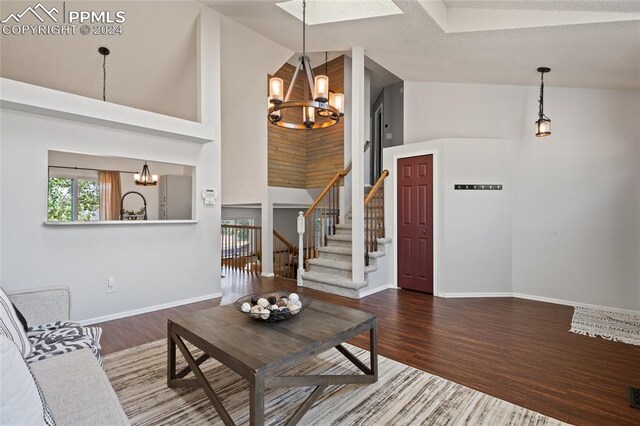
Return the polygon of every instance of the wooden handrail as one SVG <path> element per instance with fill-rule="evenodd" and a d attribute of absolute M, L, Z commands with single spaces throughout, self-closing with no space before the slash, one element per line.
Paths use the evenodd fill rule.
<path fill-rule="evenodd" d="M 274 228 L 273 231 L 273 235 L 277 238 L 290 250 L 295 253 L 297 249 L 284 237 L 277 231 Z"/>
<path fill-rule="evenodd" d="M 225 227 L 239 229 L 261 229 L 261 226 L 240 225 L 224 224 L 220 225 L 223 227 Z"/>
<path fill-rule="evenodd" d="M 380 176 L 375 184 L 370 191 L 365 199 L 364 204 L 366 206 L 368 205 L 371 200 L 375 195 L 379 189 L 382 185 L 385 178 L 389 175 L 389 170 L 385 169 Z"/>
<path fill-rule="evenodd" d="M 304 217 L 308 218 L 311 213 L 317 206 L 320 202 L 326 195 L 329 191 L 332 186 L 340 179 L 348 175 L 352 168 L 352 162 L 350 161 L 343 171 L 337 173 L 329 182 L 320 194 L 314 201 L 311 205 L 305 212 Z M 370 147 L 371 143 L 370 141 L 366 141 L 363 152 L 365 152 Z"/>
<path fill-rule="evenodd" d="M 349 165 L 348 168 L 338 173 L 331 179 L 327 185 L 320 194 L 314 201 L 311 205 L 305 212 L 304 217 L 308 218 L 311 213 L 323 199 L 329 191 L 336 183 L 338 181 L 342 178 L 348 174 L 351 169 L 351 165 Z"/>

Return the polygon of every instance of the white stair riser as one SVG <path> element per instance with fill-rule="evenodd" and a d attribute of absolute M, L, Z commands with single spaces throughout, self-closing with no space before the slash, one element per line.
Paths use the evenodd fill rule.
<path fill-rule="evenodd" d="M 332 285 L 327 284 L 303 278 L 304 287 L 329 293 L 335 294 L 346 297 L 354 299 L 359 299 L 359 293 L 357 289 L 350 289 L 338 286 Z"/>
<path fill-rule="evenodd" d="M 328 252 L 320 252 L 319 254 L 319 258 L 322 259 L 333 260 L 343 262 L 352 262 L 352 258 L 351 254 L 330 253 Z"/>
<path fill-rule="evenodd" d="M 333 240 L 329 239 L 327 242 L 327 246 L 329 247 L 333 247 L 350 248 L 352 245 L 352 241 Z"/>
<path fill-rule="evenodd" d="M 310 271 L 315 272 L 323 273 L 335 276 L 339 276 L 347 278 L 352 278 L 352 271 L 350 270 L 337 269 L 322 265 L 318 265 L 310 264 Z"/>

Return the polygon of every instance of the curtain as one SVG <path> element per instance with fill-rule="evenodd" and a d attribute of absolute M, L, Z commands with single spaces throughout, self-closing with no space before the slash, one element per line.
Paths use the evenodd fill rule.
<path fill-rule="evenodd" d="M 121 196 L 121 190 L 120 173 L 116 171 L 99 170 L 98 175 L 98 179 L 100 190 L 100 220 L 119 220 Z"/>

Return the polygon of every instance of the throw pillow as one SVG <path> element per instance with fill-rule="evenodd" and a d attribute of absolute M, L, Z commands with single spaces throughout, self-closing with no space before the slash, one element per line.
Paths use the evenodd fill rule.
<path fill-rule="evenodd" d="M 12 305 L 21 324 L 26 333 L 27 329 L 28 331 L 28 325 L 26 319 L 17 307 L 12 302 Z"/>
<path fill-rule="evenodd" d="M 4 335 L 0 335 L 0 377 L 3 385 L 0 389 L 0 416 L 3 424 L 38 425 L 54 426 L 55 422 L 38 384 L 24 360 L 15 343 Z"/>
<path fill-rule="evenodd" d="M 18 347 L 23 357 L 24 358 L 28 357 L 31 351 L 31 346 L 23 328 L 11 302 L 4 291 L 0 287 L 0 335 L 3 335 L 13 341 Z"/>

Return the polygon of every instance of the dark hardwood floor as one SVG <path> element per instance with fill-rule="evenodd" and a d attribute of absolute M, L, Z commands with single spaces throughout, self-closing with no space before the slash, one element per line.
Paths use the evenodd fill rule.
<path fill-rule="evenodd" d="M 406 290 L 387 290 L 359 300 L 353 300 L 306 289 L 296 289 L 294 281 L 275 278 L 261 278 L 251 274 L 225 271 L 227 277 L 222 280 L 222 298 L 149 313 L 103 323 L 102 349 L 106 354 L 166 337 L 166 321 L 174 314 L 231 303 L 244 294 L 281 289 L 295 291 L 338 304 L 378 314 L 379 354 L 384 356 L 566 422 L 581 425 L 640 425 L 640 410 L 628 407 L 626 388 L 630 385 L 640 387 L 640 347 L 569 333 L 573 309 L 565 306 L 512 298 L 444 299 Z M 366 348 L 365 337 L 350 342 Z"/>

